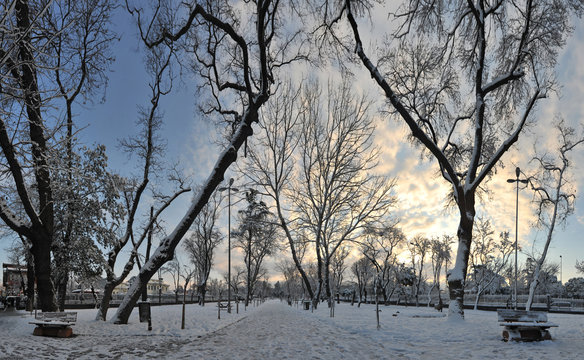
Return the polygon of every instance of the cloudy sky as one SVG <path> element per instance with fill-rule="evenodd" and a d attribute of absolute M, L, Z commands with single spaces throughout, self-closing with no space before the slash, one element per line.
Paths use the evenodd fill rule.
<path fill-rule="evenodd" d="M 408 130 L 400 123 L 391 121 L 377 114 L 378 124 L 375 140 L 382 150 L 379 172 L 398 177 L 399 213 L 403 230 L 409 236 L 420 234 L 431 236 L 456 233 L 458 215 L 445 210 L 444 201 L 448 189 L 444 181 L 436 175 L 436 163 L 432 161 L 421 161 L 418 151 L 404 139 Z M 554 142 L 549 135 L 549 125 L 556 115 L 560 114 L 571 124 L 576 125 L 584 119 L 584 66 L 584 25 L 578 21 L 575 31 L 560 56 L 557 68 L 558 79 L 562 87 L 560 95 L 553 94 L 537 108 L 539 126 L 528 136 L 521 137 L 519 144 L 503 157 L 505 167 L 488 183 L 492 195 L 477 207 L 480 214 L 489 214 L 497 231 L 509 230 L 514 237 L 515 219 L 515 188 L 505 180 L 514 177 L 515 166 L 527 167 L 534 138 L 541 144 Z M 105 103 L 77 109 L 82 141 L 89 144 L 102 143 L 107 145 L 111 168 L 124 172 L 135 165 L 117 147 L 118 139 L 133 134 L 138 104 L 148 105 L 147 78 L 144 73 L 142 58 L 135 35 L 135 30 L 127 14 L 119 12 L 114 20 L 122 39 L 114 45 L 116 60 L 111 73 Z M 172 94 L 163 98 L 164 122 L 162 136 L 167 142 L 167 160 L 179 163 L 196 182 L 202 182 L 208 175 L 217 157 L 218 149 L 214 141 L 217 137 L 214 125 L 198 115 L 192 83 L 187 77 L 182 84 L 176 83 Z M 560 254 L 563 258 L 563 281 L 576 276 L 574 265 L 577 259 L 584 260 L 584 200 L 577 199 L 575 213 L 565 228 L 558 229 L 548 255 L 549 261 L 559 263 Z M 519 244 L 528 252 L 541 247 L 544 235 L 533 228 L 533 215 L 532 192 L 525 190 L 520 192 Z M 574 158 L 572 172 L 578 195 L 584 193 L 584 152 L 581 148 Z M 166 219 L 169 229 L 182 217 L 188 206 L 189 195 L 169 209 Z M 357 86 L 378 98 L 379 93 L 369 76 L 357 73 Z M 214 276 L 226 272 L 226 244 L 219 252 Z M 8 247 L 10 240 L 0 238 L 0 248 Z M 233 265 L 242 264 L 241 258 L 234 256 Z M 226 233 L 226 212 L 222 222 Z M 5 254 L 0 256 L 0 262 L 6 261 Z M 522 253 L 520 263 L 526 258 Z M 274 279 L 278 276 L 274 270 Z"/>

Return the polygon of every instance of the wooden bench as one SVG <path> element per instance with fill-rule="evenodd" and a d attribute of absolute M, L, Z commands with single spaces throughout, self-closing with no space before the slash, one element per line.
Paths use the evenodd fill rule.
<path fill-rule="evenodd" d="M 220 310 L 221 310 L 229 309 L 229 311 L 231 310 L 231 306 L 227 305 L 229 304 L 223 304 L 225 303 L 218 302 L 218 306 Z"/>
<path fill-rule="evenodd" d="M 73 332 L 72 331 L 71 325 L 74 325 L 77 320 L 77 312 L 41 312 L 36 315 L 34 322 L 33 320 L 28 323 L 36 325 L 33 334 L 37 336 L 68 337 L 72 336 Z"/>
<path fill-rule="evenodd" d="M 544 312 L 504 309 L 497 309 L 499 325 L 500 325 L 505 327 L 502 334 L 505 341 L 513 340 L 514 341 L 530 341 L 551 340 L 551 336 L 548 330 L 549 328 L 559 326 L 547 321 L 547 314 Z"/>
<path fill-rule="evenodd" d="M 572 305 L 571 302 L 565 301 L 554 301 L 556 302 L 552 302 L 550 306 L 550 309 L 555 310 L 560 310 L 564 309 L 566 310 L 570 310 L 572 309 Z"/>

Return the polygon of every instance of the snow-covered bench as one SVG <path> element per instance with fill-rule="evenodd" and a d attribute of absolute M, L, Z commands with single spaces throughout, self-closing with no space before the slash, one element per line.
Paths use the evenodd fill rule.
<path fill-rule="evenodd" d="M 547 321 L 547 315 L 545 312 L 505 309 L 499 309 L 497 312 L 500 325 L 505 327 L 502 334 L 505 341 L 513 340 L 516 341 L 530 341 L 551 340 L 551 336 L 548 330 L 551 327 L 557 327 L 558 325 L 551 323 Z"/>
<path fill-rule="evenodd" d="M 33 320 L 28 323 L 36 325 L 33 335 L 42 336 L 65 337 L 69 337 L 73 334 L 71 326 L 74 325 L 77 320 L 77 312 L 41 312 L 36 315 L 34 322 Z"/>

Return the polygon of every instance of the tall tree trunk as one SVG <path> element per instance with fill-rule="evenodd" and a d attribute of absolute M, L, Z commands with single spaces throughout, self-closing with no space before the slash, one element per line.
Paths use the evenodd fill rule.
<path fill-rule="evenodd" d="M 58 277 L 57 286 L 57 293 L 58 305 L 59 311 L 65 311 L 65 304 L 67 292 L 67 286 L 69 279 L 69 272 L 65 269 L 59 269 L 58 272 L 60 273 Z"/>
<path fill-rule="evenodd" d="M 325 292 L 329 306 L 331 305 L 331 301 L 333 300 L 331 291 L 330 282 L 330 263 L 328 258 L 325 259 L 324 268 L 324 278 Z"/>
<path fill-rule="evenodd" d="M 317 279 L 318 281 L 317 290 L 313 299 L 312 300 L 314 308 L 316 308 L 320 299 L 322 290 L 324 284 L 323 279 L 323 260 L 320 251 L 320 235 L 317 234 L 316 242 L 317 268 Z"/>
<path fill-rule="evenodd" d="M 112 282 L 108 280 L 104 287 L 103 293 L 97 313 L 95 320 L 106 321 L 107 316 L 107 312 L 109 308 L 109 305 L 112 299 L 112 294 L 114 289 L 116 285 Z"/>
<path fill-rule="evenodd" d="M 206 282 L 199 286 L 199 291 L 201 295 L 200 299 L 199 300 L 199 305 L 203 306 L 205 305 L 206 287 Z"/>
<path fill-rule="evenodd" d="M 467 273 L 471 242 L 472 240 L 472 231 L 474 223 L 474 207 L 466 211 L 461 211 L 461 216 L 457 234 L 458 236 L 458 248 L 454 268 L 449 272 L 448 279 L 450 301 L 449 306 L 449 318 L 464 318 L 464 309 L 463 305 L 464 299 L 464 286 Z"/>
<path fill-rule="evenodd" d="M 28 119 L 29 133 L 31 144 L 32 165 L 35 179 L 38 198 L 39 211 L 38 216 L 29 214 L 33 224 L 27 236 L 32 243 L 31 251 L 34 257 L 35 268 L 37 277 L 39 304 L 43 311 L 57 311 L 57 304 L 51 274 L 51 249 L 53 237 L 54 221 L 53 199 L 49 169 L 47 161 L 48 151 L 44 129 L 44 124 L 41 114 L 42 103 L 38 83 L 30 31 L 31 26 L 28 1 L 20 0 L 14 2 L 17 27 L 23 35 L 18 43 L 18 56 L 21 61 L 19 78 L 20 86 L 23 91 L 24 102 Z M 23 185 L 23 179 L 15 179 L 17 188 Z M 12 156 L 6 152 L 3 146 L 5 156 Z"/>
<path fill-rule="evenodd" d="M 70 247 L 74 220 L 72 208 L 73 176 L 73 126 L 72 103 L 73 99 L 67 99 L 66 103 L 67 115 L 67 126 L 66 153 L 67 159 L 66 164 L 67 178 L 66 185 L 67 187 L 66 192 L 67 196 L 66 203 L 66 220 L 65 233 L 62 240 L 62 248 L 57 250 L 60 256 L 55 256 L 55 260 L 57 271 L 59 275 L 57 284 L 58 304 L 60 311 L 64 311 L 67 292 L 67 285 L 69 280 L 70 258 Z M 81 290 L 83 294 L 84 289 Z"/>
<path fill-rule="evenodd" d="M 50 253 L 50 241 L 48 236 L 37 235 L 37 237 L 33 241 L 33 245 L 31 251 L 34 257 L 34 265 L 37 282 L 39 308 L 45 312 L 53 312 L 58 310 L 53 283 L 51 276 L 52 272 Z"/>
<path fill-rule="evenodd" d="M 154 215 L 154 209 L 151 205 L 150 212 L 150 225 L 148 231 L 147 240 L 147 244 L 145 256 L 145 262 L 149 260 L 150 255 L 152 240 L 152 228 L 153 224 L 152 220 Z M 146 286 L 143 290 L 142 295 L 142 301 L 147 301 L 148 297 L 147 291 L 147 287 Z"/>
<path fill-rule="evenodd" d="M 27 270 L 27 281 L 26 294 L 27 298 L 26 311 L 32 312 L 34 308 L 35 294 L 35 278 L 34 263 L 34 259 L 32 253 L 28 249 L 26 254 Z"/>
<path fill-rule="evenodd" d="M 305 288 L 308 294 L 311 299 L 314 297 L 314 293 L 308 277 L 302 266 L 300 260 L 297 255 L 296 248 L 293 241 L 292 236 L 288 227 L 285 219 L 282 213 L 279 201 L 279 196 L 276 192 L 275 200 L 276 198 L 276 205 L 278 216 L 280 220 L 280 224 L 284 231 L 288 240 L 291 253 L 296 268 L 300 274 Z"/>

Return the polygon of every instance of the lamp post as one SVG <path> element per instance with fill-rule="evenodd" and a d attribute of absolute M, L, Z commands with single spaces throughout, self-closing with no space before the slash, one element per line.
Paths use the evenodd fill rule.
<path fill-rule="evenodd" d="M 518 267 L 518 199 L 519 183 L 524 183 L 525 185 L 528 181 L 525 179 L 519 179 L 520 173 L 520 168 L 516 167 L 516 179 L 507 179 L 507 183 L 516 183 L 516 218 L 515 241 L 515 261 L 514 278 L 515 276 L 514 283 L 514 309 L 517 310 L 517 289 Z"/>
<path fill-rule="evenodd" d="M 562 278 L 562 255 L 560 255 L 560 284 L 563 285 Z"/>
<path fill-rule="evenodd" d="M 230 178 L 229 182 L 227 187 L 222 187 L 218 188 L 218 191 L 222 192 L 227 190 L 228 194 L 228 304 L 227 309 L 228 313 L 231 313 L 231 306 L 230 302 L 231 298 L 231 283 L 230 285 L 231 279 L 231 241 L 230 237 L 231 229 L 230 223 L 231 215 L 230 211 L 231 203 L 231 192 L 238 192 L 240 189 L 232 187 L 234 180 L 233 178 Z"/>

